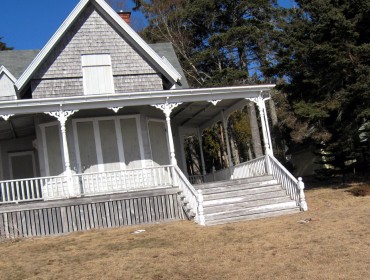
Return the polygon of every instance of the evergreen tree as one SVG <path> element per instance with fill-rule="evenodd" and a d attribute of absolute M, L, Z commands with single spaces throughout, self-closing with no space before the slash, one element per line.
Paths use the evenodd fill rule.
<path fill-rule="evenodd" d="M 296 142 L 312 140 L 326 147 L 327 153 L 331 153 L 331 162 L 333 169 L 346 170 L 349 162 L 358 162 L 357 146 L 360 127 L 368 123 L 370 118 L 370 5 L 368 0 L 314 0 L 310 1 L 297 0 L 297 7 L 281 11 L 282 16 L 277 23 L 277 31 L 274 35 L 272 42 L 276 51 L 274 57 L 264 69 L 264 74 L 281 78 L 283 82 L 278 87 L 287 94 L 286 109 L 292 111 L 287 113 L 284 121 L 289 128 L 292 139 Z M 367 141 L 366 146 L 370 148 Z"/>
<path fill-rule="evenodd" d="M 7 50 L 12 50 L 13 48 L 14 47 L 9 47 L 5 44 L 7 43 L 2 42 L 2 37 L 0 37 L 0 51 Z"/>

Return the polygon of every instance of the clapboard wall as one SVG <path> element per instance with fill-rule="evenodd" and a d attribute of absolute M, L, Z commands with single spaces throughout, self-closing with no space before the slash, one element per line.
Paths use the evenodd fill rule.
<path fill-rule="evenodd" d="M 0 238 L 13 238 L 58 235 L 78 231 L 101 228 L 110 228 L 172 220 L 185 220 L 177 188 L 166 188 L 164 189 L 110 195 L 63 200 L 48 202 L 40 202 L 18 205 L 4 206 L 0 207 Z"/>

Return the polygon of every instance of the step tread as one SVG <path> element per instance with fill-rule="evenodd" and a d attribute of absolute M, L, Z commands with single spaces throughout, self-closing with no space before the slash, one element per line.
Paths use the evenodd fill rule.
<path fill-rule="evenodd" d="M 278 184 L 277 180 L 273 179 L 272 180 L 268 180 L 261 182 L 257 182 L 245 184 L 231 185 L 220 186 L 212 188 L 203 189 L 202 192 L 204 194 L 218 193 L 221 192 L 236 190 L 249 189 L 262 187 L 274 185 L 278 185 Z"/>
<path fill-rule="evenodd" d="M 260 175 L 262 176 L 257 176 L 245 178 L 236 179 L 219 181 L 215 182 L 211 182 L 195 185 L 196 188 L 199 189 L 213 188 L 219 186 L 224 186 L 229 184 L 234 185 L 248 183 L 257 182 L 262 181 L 269 180 L 273 179 L 272 175 Z"/>
<path fill-rule="evenodd" d="M 288 209 L 270 212 L 266 212 L 257 214 L 243 216 L 239 216 L 227 218 L 223 219 L 206 221 L 205 224 L 206 226 L 210 226 L 223 224 L 237 222 L 252 220 L 267 218 L 270 218 L 284 215 L 300 213 L 299 208 L 291 208 L 293 209 Z"/>
<path fill-rule="evenodd" d="M 281 189 L 281 190 L 274 191 L 268 192 L 248 194 L 241 196 L 237 196 L 227 197 L 216 199 L 210 199 L 204 200 L 203 205 L 205 207 L 210 207 L 225 204 L 225 205 L 235 203 L 241 203 L 249 201 L 264 199 L 276 197 L 286 197 L 286 191 Z"/>
<path fill-rule="evenodd" d="M 254 200 L 245 202 L 237 203 L 223 204 L 212 206 L 205 206 L 204 209 L 204 214 L 214 214 L 228 212 L 237 210 L 241 210 L 249 208 L 253 208 L 257 207 L 270 205 L 284 203 L 292 202 L 289 197 L 283 196 L 281 197 L 276 197 L 264 199 Z"/>
<path fill-rule="evenodd" d="M 226 191 L 222 192 L 207 194 L 203 194 L 204 200 L 205 201 L 219 199 L 233 197 L 238 197 L 242 196 L 253 195 L 263 193 L 278 191 L 281 191 L 282 189 L 280 185 L 275 185 L 271 186 L 263 187 L 249 189 L 235 190 Z"/>
<path fill-rule="evenodd" d="M 229 218 L 236 216 L 249 215 L 267 212 L 270 212 L 282 210 L 286 209 L 297 208 L 295 201 L 288 201 L 290 202 L 279 203 L 253 207 L 240 209 L 233 210 L 220 212 L 209 214 L 204 214 L 206 221 L 213 220 Z"/>

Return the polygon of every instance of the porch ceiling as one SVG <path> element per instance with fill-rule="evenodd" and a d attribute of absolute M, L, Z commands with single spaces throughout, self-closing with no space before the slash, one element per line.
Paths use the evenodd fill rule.
<path fill-rule="evenodd" d="M 220 101 L 215 104 L 207 101 L 191 102 L 187 102 L 180 105 L 174 109 L 171 115 L 172 119 L 171 121 L 174 126 L 197 127 L 202 128 L 209 123 L 221 120 L 221 111 L 226 112 L 225 117 L 232 111 L 243 108 L 246 104 L 246 101 L 243 99 L 225 99 Z"/>
<path fill-rule="evenodd" d="M 25 136 L 35 135 L 35 127 L 33 115 L 17 115 L 10 118 L 7 121 L 0 119 L 0 140 L 5 140 L 12 139 L 20 137 L 27 137 Z"/>

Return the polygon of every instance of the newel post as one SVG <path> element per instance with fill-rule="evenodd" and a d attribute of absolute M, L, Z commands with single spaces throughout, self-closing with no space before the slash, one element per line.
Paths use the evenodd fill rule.
<path fill-rule="evenodd" d="M 299 199 L 300 207 L 301 211 L 307 211 L 308 209 L 307 203 L 306 203 L 304 191 L 304 184 L 301 177 L 299 177 L 298 180 L 299 195 Z"/>
<path fill-rule="evenodd" d="M 199 225 L 203 225 L 204 227 L 205 223 L 204 211 L 203 204 L 204 198 L 202 192 L 202 190 L 198 190 L 198 210 L 197 208 L 198 223 Z"/>

